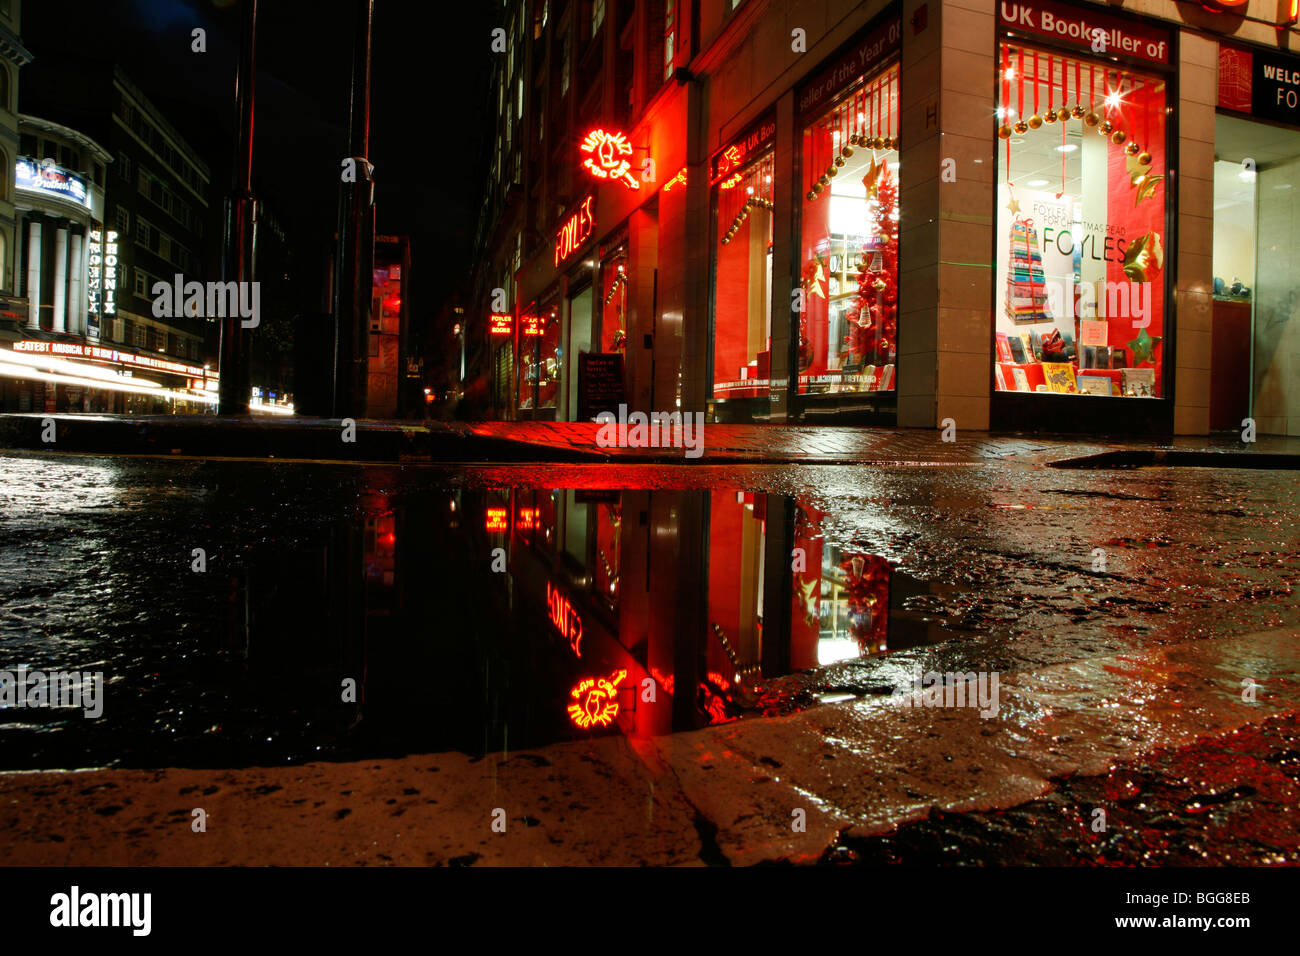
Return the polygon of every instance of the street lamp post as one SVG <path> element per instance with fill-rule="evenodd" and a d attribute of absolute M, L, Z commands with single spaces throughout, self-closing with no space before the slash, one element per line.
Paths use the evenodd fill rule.
<path fill-rule="evenodd" d="M 374 0 L 356 0 L 356 8 L 349 140 L 354 176 L 343 178 L 340 201 L 335 299 L 335 338 L 333 412 L 334 417 L 364 417 L 367 403 L 367 369 L 371 298 L 373 289 L 374 215 L 372 171 L 367 159 L 368 150 L 371 73 L 371 43 Z"/>
<path fill-rule="evenodd" d="M 255 51 L 257 0 L 244 0 L 242 12 L 242 37 L 236 93 L 238 114 L 236 151 L 234 159 L 231 191 L 226 200 L 222 273 L 224 281 L 236 281 L 242 285 L 254 280 L 256 248 L 256 206 L 252 193 L 252 152 L 253 146 Z M 224 415 L 240 415 L 249 413 L 251 380 L 249 336 L 242 325 L 242 318 L 237 308 L 221 318 L 219 360 L 219 412 Z"/>

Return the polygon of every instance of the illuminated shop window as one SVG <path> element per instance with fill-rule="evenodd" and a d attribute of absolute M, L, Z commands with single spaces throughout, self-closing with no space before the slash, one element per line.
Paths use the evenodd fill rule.
<path fill-rule="evenodd" d="M 713 395 L 714 399 L 766 398 L 770 391 L 771 324 L 771 285 L 773 244 L 773 157 L 770 152 L 720 180 L 713 188 L 716 228 L 715 239 L 713 361 Z"/>
<path fill-rule="evenodd" d="M 1003 44 L 999 52 L 998 208 L 995 286 L 995 389 L 1009 391 L 1111 396 L 1160 397 L 1163 393 L 1166 181 L 1165 177 L 1166 85 L 1161 77 L 1031 46 Z"/>
<path fill-rule="evenodd" d="M 767 495 L 720 489 L 709 493 L 708 593 L 707 609 L 709 625 L 704 654 L 705 665 L 697 691 L 697 706 L 710 723 L 720 723 L 734 718 L 742 707 L 752 706 L 760 694 L 764 607 L 763 602 L 764 558 Z"/>
<path fill-rule="evenodd" d="M 825 539 L 822 526 L 826 515 L 808 502 L 796 502 L 795 554 L 803 557 L 793 565 L 790 633 L 791 637 L 791 668 L 796 670 L 887 652 L 889 593 L 891 570 L 884 558 L 844 548 Z"/>
<path fill-rule="evenodd" d="M 671 77 L 673 72 L 673 60 L 676 52 L 678 31 L 679 14 L 678 3 L 674 0 L 669 0 L 666 7 L 664 23 L 664 81 Z"/>
<path fill-rule="evenodd" d="M 606 257 L 601 263 L 601 299 L 599 306 L 601 317 L 601 352 L 625 352 L 626 344 L 628 289 L 628 261 L 626 245 L 621 245 Z"/>
<path fill-rule="evenodd" d="M 895 388 L 898 306 L 898 68 L 896 64 L 858 82 L 805 128 L 802 147 L 801 280 L 804 310 L 798 314 L 798 392 L 809 394 L 888 391 Z"/>

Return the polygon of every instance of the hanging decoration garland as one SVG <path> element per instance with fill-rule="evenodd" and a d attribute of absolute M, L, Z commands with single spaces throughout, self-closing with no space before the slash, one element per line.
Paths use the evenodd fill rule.
<path fill-rule="evenodd" d="M 1094 67 L 1089 67 L 1087 108 L 1080 102 L 1071 108 L 1065 105 L 1068 100 L 1068 63 L 1061 61 L 1063 102 L 1060 108 L 1054 108 L 1055 62 L 1052 56 L 1047 56 L 1048 88 L 1048 107 L 1045 115 L 1039 115 L 1039 56 L 1036 50 L 1032 52 L 1030 68 L 1033 72 L 1032 107 L 1033 113 L 1028 120 L 1023 119 L 1025 94 L 1025 50 L 1017 49 L 1017 68 L 1010 67 L 1010 47 L 1003 46 L 1003 120 L 997 132 L 1000 139 L 1009 140 L 1013 133 L 1022 135 L 1032 129 L 1039 129 L 1046 122 L 1066 122 L 1071 118 L 1080 119 L 1116 146 L 1121 147 L 1143 167 L 1150 167 L 1153 161 L 1152 155 L 1111 119 L 1122 120 L 1120 93 L 1124 77 L 1116 70 L 1113 88 L 1110 69 L 1103 70 L 1103 98 L 1099 114 L 1096 98 L 1096 74 Z M 1009 121 L 1010 79 L 1014 76 L 1017 82 L 1017 120 L 1013 125 Z M 1081 62 L 1075 61 L 1075 97 L 1082 97 Z M 1144 118 L 1149 127 L 1149 117 Z"/>
<path fill-rule="evenodd" d="M 892 130 L 892 114 L 882 102 L 883 90 L 888 87 L 892 97 L 893 79 L 891 75 L 878 79 L 869 92 L 870 100 L 866 114 L 859 111 L 853 102 L 846 104 L 841 111 L 834 114 L 823 129 L 841 126 L 845 128 L 834 130 L 842 143 L 825 171 L 811 185 L 806 195 L 808 201 L 816 201 L 858 147 L 875 151 L 899 149 L 899 138 Z M 853 129 L 844 136 L 844 129 Z"/>

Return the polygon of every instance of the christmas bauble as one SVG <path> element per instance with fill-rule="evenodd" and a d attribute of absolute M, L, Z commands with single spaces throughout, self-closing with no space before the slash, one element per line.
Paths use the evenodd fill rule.
<path fill-rule="evenodd" d="M 1074 118 L 1083 118 L 1086 112 L 1085 108 L 1080 105 L 1076 105 L 1070 112 Z"/>
<path fill-rule="evenodd" d="M 887 288 L 887 283 L 882 279 L 878 279 L 873 282 L 873 287 L 878 291 L 883 291 Z"/>
<path fill-rule="evenodd" d="M 1050 124 L 1056 122 L 1056 113 L 1055 109 L 1048 109 L 1043 115 L 1043 122 Z"/>
<path fill-rule="evenodd" d="M 824 187 L 829 184 L 830 178 L 828 174 L 824 174 L 820 176 L 817 182 L 819 186 Z"/>
<path fill-rule="evenodd" d="M 1128 135 L 1122 130 L 1115 130 L 1111 136 L 1112 142 L 1116 145 L 1122 145 L 1125 141 Z"/>
<path fill-rule="evenodd" d="M 1023 134 L 1027 132 L 1029 128 L 1028 124 L 1023 120 L 1019 120 L 1014 126 L 1014 131 L 1019 134 Z"/>
<path fill-rule="evenodd" d="M 816 193 L 810 189 L 806 195 L 807 201 L 814 201 L 817 197 L 817 193 Z"/>
<path fill-rule="evenodd" d="M 853 145 L 845 145 L 841 150 L 841 154 L 846 157 L 851 157 L 854 152 Z M 851 136 L 851 142 L 855 139 Z"/>
<path fill-rule="evenodd" d="M 844 166 L 846 161 L 842 155 L 838 156 L 834 159 L 834 166 L 838 168 Z"/>
<path fill-rule="evenodd" d="M 1149 152 L 1143 151 L 1138 157 L 1138 163 L 1144 166 L 1151 166 L 1153 159 Z"/>
<path fill-rule="evenodd" d="M 1089 111 L 1084 118 L 1084 122 L 1091 127 L 1096 127 L 1101 120 L 1100 116 L 1094 112 Z"/>
<path fill-rule="evenodd" d="M 1008 139 L 1012 134 L 1012 127 L 1005 125 L 999 127 L 998 132 L 998 136 L 1003 139 Z"/>
<path fill-rule="evenodd" d="M 1033 129 L 1037 129 L 1041 127 L 1043 122 L 1042 118 L 1036 114 L 1030 117 L 1028 121 L 1028 126 Z"/>
<path fill-rule="evenodd" d="M 1113 129 L 1113 124 L 1107 120 L 1103 120 L 1098 127 L 1099 134 L 1104 136 L 1110 134 Z"/>
<path fill-rule="evenodd" d="M 1126 153 L 1131 156 L 1135 156 L 1139 154 L 1141 150 L 1139 144 L 1134 141 L 1130 141 L 1126 148 Z"/>
<path fill-rule="evenodd" d="M 837 166 L 833 165 L 827 168 L 827 176 L 832 177 L 836 176 L 839 170 Z"/>
<path fill-rule="evenodd" d="M 1066 107 L 1060 107 L 1057 112 L 1057 117 L 1058 121 L 1063 122 L 1067 121 L 1071 115 L 1070 109 Z"/>
<path fill-rule="evenodd" d="M 848 142 L 850 146 L 855 146 L 859 145 L 859 139 L 858 134 L 854 133 L 849 135 Z"/>

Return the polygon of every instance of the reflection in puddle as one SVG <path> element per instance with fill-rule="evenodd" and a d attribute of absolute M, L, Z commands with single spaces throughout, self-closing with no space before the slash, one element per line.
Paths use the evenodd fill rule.
<path fill-rule="evenodd" d="M 806 500 L 745 491 L 437 488 L 418 494 L 365 493 L 351 516 L 330 520 L 285 517 L 277 535 L 244 545 L 237 561 L 217 565 L 185 613 L 195 643 L 161 659 L 144 655 L 107 661 L 126 686 L 142 681 L 155 696 L 147 703 L 115 699 L 95 726 L 52 719 L 28 750 L 45 765 L 225 766 L 319 759 L 353 759 L 452 750 L 478 755 L 606 734 L 659 735 L 795 708 L 778 678 L 785 674 L 945 638 L 900 602 L 924 589 L 879 558 L 833 540 L 828 515 Z M 104 631 L 105 657 L 130 642 Z"/>

